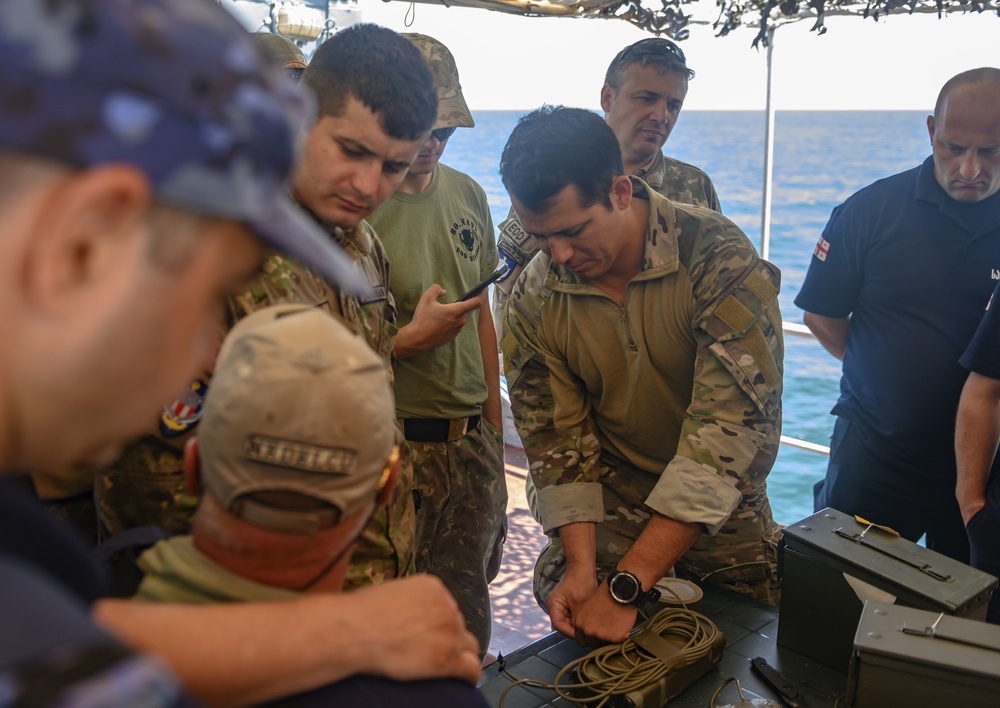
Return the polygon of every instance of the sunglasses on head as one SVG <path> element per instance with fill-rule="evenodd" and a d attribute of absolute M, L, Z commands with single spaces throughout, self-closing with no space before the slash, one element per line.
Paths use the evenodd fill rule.
<path fill-rule="evenodd" d="M 456 125 L 451 127 L 439 128 L 431 132 L 431 136 L 438 140 L 439 142 L 443 142 L 449 139 L 457 129 Z"/>
<path fill-rule="evenodd" d="M 622 59 L 633 55 L 639 57 L 671 57 L 675 60 L 686 66 L 686 59 L 684 54 L 678 45 L 669 40 L 661 38 L 650 38 L 640 41 L 628 47 L 622 57 Z"/>

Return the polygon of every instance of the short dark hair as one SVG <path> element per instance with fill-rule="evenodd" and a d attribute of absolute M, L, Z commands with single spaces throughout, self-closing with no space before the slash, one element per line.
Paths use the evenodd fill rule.
<path fill-rule="evenodd" d="M 687 67 L 685 54 L 675 43 L 669 40 L 657 37 L 644 39 L 629 45 L 618 53 L 612 61 L 607 70 L 604 83 L 616 89 L 620 87 L 625 79 L 625 72 L 630 65 L 637 64 L 641 67 L 651 65 L 663 71 L 671 71 L 682 74 L 687 81 L 695 77 L 695 72 Z"/>
<path fill-rule="evenodd" d="M 940 91 L 936 102 L 933 115 L 936 121 L 940 119 L 946 98 L 953 89 L 961 85 L 987 83 L 1000 84 L 1000 68 L 990 67 L 982 67 L 963 72 L 953 77 L 946 82 Z"/>
<path fill-rule="evenodd" d="M 416 46 L 392 30 L 372 24 L 359 24 L 339 31 L 316 50 L 301 80 L 316 93 L 321 116 L 341 116 L 350 95 L 357 99 L 379 118 L 381 126 L 390 137 L 411 140 L 419 139 L 431 129 L 437 118 L 437 91 L 433 76 Z"/>
<path fill-rule="evenodd" d="M 521 118 L 508 139 L 501 156 L 500 171 L 503 183 L 509 193 L 530 210 L 543 211 L 550 199 L 571 184 L 579 191 L 580 207 L 588 207 L 600 201 L 608 208 L 612 207 L 609 195 L 612 181 L 625 173 L 619 143 L 612 129 L 596 114 L 588 110 L 558 106 L 544 106 Z"/>

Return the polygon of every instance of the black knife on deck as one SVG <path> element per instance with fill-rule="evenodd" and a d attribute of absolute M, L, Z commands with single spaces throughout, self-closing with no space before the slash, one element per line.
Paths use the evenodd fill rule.
<path fill-rule="evenodd" d="M 780 696 L 783 702 L 791 708 L 809 708 L 809 704 L 792 685 L 760 656 L 750 660 L 752 669 Z"/>

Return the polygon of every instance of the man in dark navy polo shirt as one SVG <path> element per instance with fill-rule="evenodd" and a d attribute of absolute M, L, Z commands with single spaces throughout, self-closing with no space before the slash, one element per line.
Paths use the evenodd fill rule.
<path fill-rule="evenodd" d="M 972 342 L 960 360 L 961 365 L 971 372 L 962 391 L 956 424 L 957 498 L 971 546 L 971 563 L 974 567 L 1000 577 L 1000 475 L 998 471 L 997 447 L 1000 442 L 1000 302 L 997 287 L 991 299 L 990 304 Z M 987 621 L 1000 625 L 1000 594 L 994 594 L 988 610 Z"/>
<path fill-rule="evenodd" d="M 835 209 L 817 246 L 796 305 L 805 310 L 804 322 L 829 352 L 844 362 L 841 395 L 832 412 L 837 416 L 826 478 L 815 486 L 816 510 L 829 506 L 893 528 L 914 542 L 926 533 L 928 547 L 967 563 L 970 553 L 954 493 L 955 473 L 953 418 L 966 374 L 957 361 L 972 336 L 1000 272 L 1000 70 L 982 68 L 956 75 L 943 86 L 927 126 L 934 154 L 919 167 L 879 181 L 862 190 Z"/>

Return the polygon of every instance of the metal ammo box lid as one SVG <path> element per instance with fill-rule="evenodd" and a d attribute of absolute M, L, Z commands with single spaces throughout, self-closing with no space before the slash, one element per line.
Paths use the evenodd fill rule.
<path fill-rule="evenodd" d="M 992 576 L 875 527 L 860 523 L 852 516 L 832 509 L 825 509 L 784 529 L 779 564 L 783 584 L 778 633 L 778 643 L 841 671 L 847 670 L 851 655 L 853 638 L 864 600 L 850 583 L 858 580 L 893 596 L 899 604 L 961 616 L 985 617 L 985 610 L 997 581 Z"/>
<path fill-rule="evenodd" d="M 1000 701 L 1000 626 L 944 615 L 940 613 L 869 601 L 864 606 L 856 635 L 848 682 L 848 704 L 858 708 L 904 706 L 953 706 L 994 708 Z"/>

